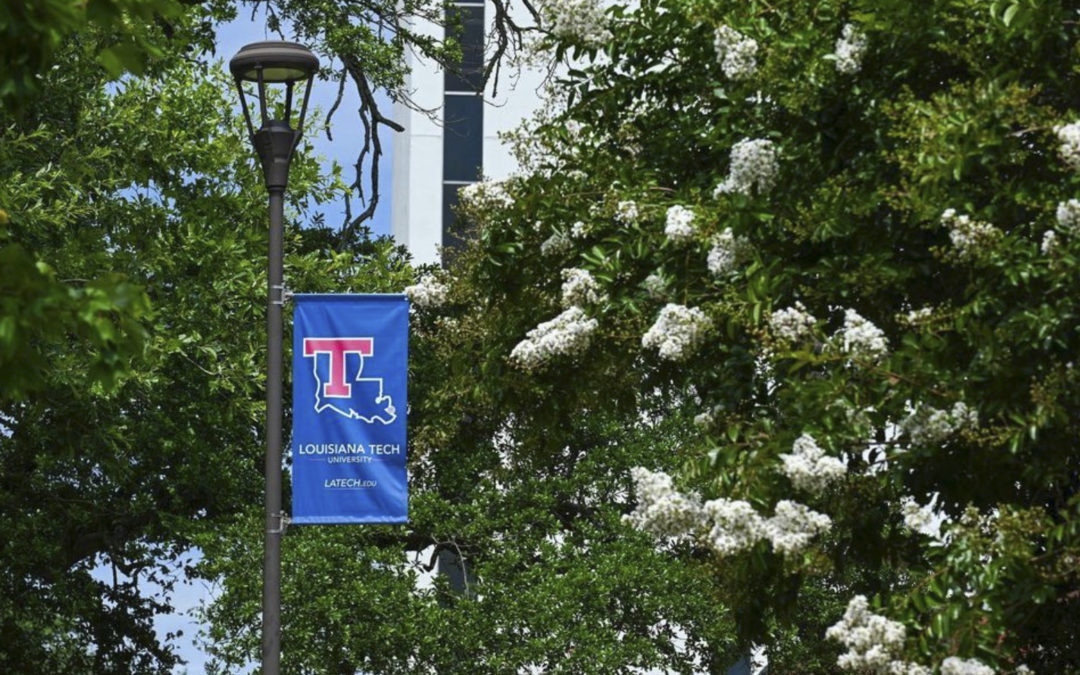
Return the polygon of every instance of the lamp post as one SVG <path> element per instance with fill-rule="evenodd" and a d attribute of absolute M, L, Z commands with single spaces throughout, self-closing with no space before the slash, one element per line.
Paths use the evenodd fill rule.
<path fill-rule="evenodd" d="M 265 462 L 265 538 L 262 609 L 262 672 L 268 675 L 278 675 L 280 671 L 280 629 L 281 541 L 284 525 L 281 482 L 282 440 L 282 310 L 284 299 L 283 272 L 283 203 L 292 156 L 301 137 L 311 89 L 311 79 L 319 65 L 317 57 L 302 45 L 288 42 L 268 41 L 250 44 L 242 48 L 230 61 L 230 70 L 235 78 L 244 115 L 252 141 L 261 162 L 269 197 L 269 249 L 267 315 L 268 346 L 266 447 Z M 284 116 L 275 120 L 268 111 L 267 89 L 269 85 L 284 86 Z M 244 87 L 244 83 L 254 83 L 257 87 L 260 122 L 258 130 L 253 127 Z M 305 81 L 306 85 L 296 127 L 292 126 L 295 84 Z"/>

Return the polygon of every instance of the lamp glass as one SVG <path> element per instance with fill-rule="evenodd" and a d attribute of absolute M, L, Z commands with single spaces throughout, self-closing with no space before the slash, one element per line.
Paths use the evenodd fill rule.
<path fill-rule="evenodd" d="M 286 66 L 280 67 L 267 66 L 263 68 L 263 80 L 267 83 L 283 83 L 291 81 L 299 81 L 306 80 L 309 74 L 303 70 Z M 255 83 L 258 79 L 257 69 L 251 68 L 241 73 L 241 79 Z"/>

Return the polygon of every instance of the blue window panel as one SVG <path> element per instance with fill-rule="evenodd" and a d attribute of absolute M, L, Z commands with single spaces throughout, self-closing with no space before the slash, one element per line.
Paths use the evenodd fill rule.
<path fill-rule="evenodd" d="M 444 74 L 444 86 L 446 91 L 460 91 L 479 92 L 481 88 L 484 60 L 484 6 L 451 6 L 446 9 L 446 39 L 457 39 L 462 51 L 462 60 L 457 66 L 446 70 Z"/>
<path fill-rule="evenodd" d="M 483 100 L 480 96 L 466 95 L 446 95 L 444 99 L 444 143 L 443 180 L 462 181 L 478 181 L 482 169 L 483 127 Z"/>

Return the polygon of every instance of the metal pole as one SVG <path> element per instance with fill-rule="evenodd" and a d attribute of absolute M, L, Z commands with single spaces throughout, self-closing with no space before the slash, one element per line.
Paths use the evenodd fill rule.
<path fill-rule="evenodd" d="M 265 536 L 262 633 L 262 662 L 264 675 L 280 675 L 281 599 L 281 544 L 283 529 L 281 474 L 282 449 L 282 310 L 284 297 L 283 278 L 283 208 L 284 186 L 269 188 L 269 213 L 270 217 L 269 240 L 267 320 L 268 342 L 266 450 L 265 463 L 266 488 L 265 497 Z"/>

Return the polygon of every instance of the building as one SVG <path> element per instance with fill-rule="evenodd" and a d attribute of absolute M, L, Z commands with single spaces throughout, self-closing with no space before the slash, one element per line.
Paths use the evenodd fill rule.
<path fill-rule="evenodd" d="M 462 74 L 449 73 L 409 52 L 406 61 L 411 70 L 406 86 L 417 109 L 396 102 L 393 116 L 406 130 L 394 136 L 391 199 L 392 234 L 397 242 L 408 247 L 417 263 L 438 263 L 440 247 L 456 242 L 454 210 L 458 189 L 483 177 L 498 180 L 511 175 L 517 166 L 508 148 L 497 138 L 501 132 L 512 130 L 534 110 L 545 74 L 537 71 L 503 72 L 497 97 L 490 87 L 478 92 L 484 59 L 484 38 L 492 31 L 493 13 L 482 0 L 457 0 L 447 11 L 448 25 L 460 21 L 463 56 Z M 418 21 L 412 28 L 437 39 L 445 38 L 443 26 Z M 527 24 L 528 16 L 514 17 Z"/>

